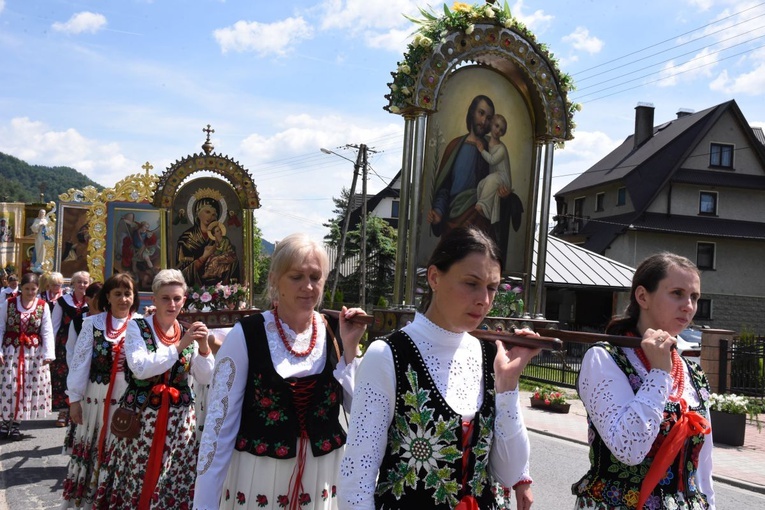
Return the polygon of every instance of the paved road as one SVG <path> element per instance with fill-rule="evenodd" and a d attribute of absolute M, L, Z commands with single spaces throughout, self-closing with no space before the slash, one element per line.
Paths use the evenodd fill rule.
<path fill-rule="evenodd" d="M 62 483 L 66 473 L 68 457 L 62 454 L 64 430 L 54 426 L 54 415 L 51 419 L 30 421 L 24 424 L 22 430 L 25 434 L 25 439 L 17 442 L 0 441 L 0 510 L 41 510 L 59 508 L 61 503 Z M 573 510 L 574 499 L 570 492 L 571 481 L 579 478 L 587 468 L 587 448 L 581 444 L 530 431 L 532 450 L 531 468 L 534 478 L 535 510 Z M 765 508 L 765 495 L 756 492 L 739 489 L 723 483 L 716 483 L 718 503 L 717 510 L 736 510 L 742 508 Z"/>

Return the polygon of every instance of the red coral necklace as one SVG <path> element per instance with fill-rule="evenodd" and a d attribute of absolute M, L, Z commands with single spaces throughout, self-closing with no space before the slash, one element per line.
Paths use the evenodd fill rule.
<path fill-rule="evenodd" d="M 155 328 L 154 328 L 156 335 L 160 341 L 162 343 L 167 346 L 173 345 L 179 340 L 180 336 L 180 330 L 177 320 L 173 322 L 172 331 L 171 335 L 166 335 L 161 329 L 159 324 L 155 322 Z"/>
<path fill-rule="evenodd" d="M 73 302 L 78 314 L 85 303 L 85 296 L 82 297 L 84 298 L 80 301 L 77 300 L 76 293 L 73 292 L 72 295 L 71 293 Z"/>
<path fill-rule="evenodd" d="M 312 312 L 312 335 L 310 343 L 308 347 L 305 351 L 296 351 L 288 340 L 282 327 L 278 314 L 278 307 L 274 307 L 273 313 L 277 330 L 280 338 L 282 341 L 286 349 L 293 355 L 297 357 L 306 357 L 311 353 L 316 344 L 317 338 L 317 329 L 316 316 Z"/>
<path fill-rule="evenodd" d="M 672 353 L 672 368 L 670 374 L 672 378 L 672 389 L 669 397 L 670 401 L 679 402 L 683 394 L 685 381 L 684 380 L 683 362 L 677 350 L 673 348 Z M 651 366 L 642 348 L 635 349 L 636 354 L 645 367 L 647 371 L 651 371 Z"/>
<path fill-rule="evenodd" d="M 106 336 L 111 339 L 116 339 L 122 335 L 126 330 L 127 326 L 132 314 L 128 316 L 124 323 L 117 330 L 113 329 L 112 324 L 112 316 L 111 311 L 108 310 L 106 320 Z"/>

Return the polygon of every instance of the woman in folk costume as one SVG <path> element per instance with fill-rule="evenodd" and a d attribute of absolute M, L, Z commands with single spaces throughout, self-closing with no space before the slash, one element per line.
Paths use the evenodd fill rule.
<path fill-rule="evenodd" d="M 105 456 L 111 418 L 127 385 L 124 370 L 124 343 L 128 324 L 139 304 L 135 282 L 128 273 L 118 273 L 106 280 L 92 310 L 102 309 L 106 312 L 87 316 L 84 320 L 73 349 L 67 382 L 71 419 L 77 425 L 63 494 L 63 508 L 91 508 L 98 483 L 99 472 Z"/>
<path fill-rule="evenodd" d="M 45 417 L 51 409 L 51 393 L 49 364 L 55 358 L 54 339 L 49 309 L 46 303 L 38 297 L 38 276 L 33 273 L 27 273 L 22 276 L 20 284 L 21 291 L 17 296 L 6 300 L 0 304 L 0 336 L 2 343 L 0 354 L 0 417 L 3 421 L 0 425 L 0 439 L 21 439 L 20 424 L 22 420 Z"/>
<path fill-rule="evenodd" d="M 155 276 L 152 286 L 155 313 L 145 318 L 135 318 L 128 323 L 124 348 L 128 370 L 127 375 L 128 384 L 119 405 L 140 411 L 140 435 L 134 439 L 112 437 L 103 462 L 108 466 L 101 470 L 94 508 L 102 509 L 165 509 L 190 507 L 193 501 L 198 444 L 195 431 L 196 425 L 193 393 L 190 387 L 192 378 L 203 384 L 210 383 L 214 362 L 208 343 L 208 329 L 202 322 L 195 322 L 186 328 L 176 320 L 185 303 L 187 287 L 181 272 L 175 269 L 163 269 Z"/>
<path fill-rule="evenodd" d="M 346 453 L 340 467 L 339 508 L 348 510 L 391 509 L 493 509 L 504 497 L 495 500 L 495 483 L 515 488 L 518 510 L 529 509 L 533 500 L 530 488 L 528 435 L 522 419 L 518 387 L 521 372 L 538 350 L 515 347 L 508 349 L 499 341 L 494 344 L 483 342 L 468 333 L 478 327 L 490 309 L 501 280 L 501 261 L 498 246 L 482 231 L 473 226 L 456 228 L 441 238 L 428 264 L 427 275 L 429 289 L 413 322 L 386 338 L 371 342 L 357 375 Z"/>
<path fill-rule="evenodd" d="M 89 273 L 84 271 L 80 271 L 73 274 L 71 280 L 72 292 L 60 296 L 57 300 L 51 311 L 53 329 L 56 340 L 56 359 L 50 366 L 52 383 L 53 411 L 60 411 L 55 426 L 66 427 L 69 421 L 69 409 L 66 394 L 66 386 L 68 371 L 66 352 L 66 346 L 69 335 L 69 326 L 72 321 L 81 317 L 88 309 L 85 292 L 91 281 Z M 59 281 L 60 273 L 51 273 L 48 277 L 49 284 Z"/>
<path fill-rule="evenodd" d="M 303 234 L 291 234 L 278 243 L 272 256 L 268 282 L 273 309 L 244 319 L 234 326 L 216 356 L 215 376 L 209 391 L 206 421 L 200 449 L 194 508 L 205 510 L 222 508 L 327 510 L 336 508 L 336 476 L 345 441 L 345 432 L 339 420 L 340 406 L 350 406 L 359 343 L 366 327 L 349 320 L 364 313 L 360 308 L 342 310 L 338 324 L 328 325 L 314 309 L 321 299 L 329 268 L 328 257 L 322 245 Z"/>
<path fill-rule="evenodd" d="M 585 353 L 578 381 L 578 390 L 588 414 L 591 468 L 580 481 L 572 485 L 572 493 L 578 497 L 576 507 L 604 510 L 629 508 L 702 510 L 715 508 L 712 480 L 712 443 L 708 418 L 709 385 L 699 365 L 681 358 L 676 349 L 676 335 L 686 328 L 694 316 L 700 294 L 699 271 L 689 259 L 670 253 L 660 253 L 647 258 L 638 267 L 633 278 L 629 305 L 623 318 L 613 320 L 606 329 L 608 333 L 642 338 L 640 349 L 618 348 L 605 344 L 597 344 Z"/>

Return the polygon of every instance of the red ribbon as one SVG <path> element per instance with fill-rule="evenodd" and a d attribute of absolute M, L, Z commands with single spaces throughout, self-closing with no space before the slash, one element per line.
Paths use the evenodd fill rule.
<path fill-rule="evenodd" d="M 140 510 L 148 509 L 161 471 L 169 414 L 169 409 L 170 399 L 175 403 L 179 401 L 180 393 L 177 389 L 170 386 L 165 383 L 156 384 L 152 389 L 152 394 L 161 396 L 161 404 L 158 413 L 148 461 L 148 467 L 144 477 L 143 485 L 138 508 Z M 169 377 L 169 373 L 166 380 L 166 382 Z"/>
<path fill-rule="evenodd" d="M 455 508 L 455 510 L 480 510 L 479 506 L 476 499 L 471 495 L 463 497 Z"/>
<path fill-rule="evenodd" d="M 113 347 L 113 357 L 109 383 L 105 399 L 104 405 L 102 427 L 99 435 L 98 448 L 98 460 L 99 464 L 103 463 L 104 449 L 106 434 L 108 427 L 110 415 L 111 396 L 113 391 L 114 385 L 119 368 L 119 360 L 121 352 L 121 349 L 124 343 L 124 338 Z"/>
<path fill-rule="evenodd" d="M 687 410 L 687 403 L 682 398 L 680 402 L 681 407 L 679 419 L 671 429 L 655 456 L 647 474 L 642 483 L 637 508 L 641 510 L 648 497 L 662 478 L 666 475 L 667 470 L 674 460 L 688 438 L 700 434 L 709 434 L 711 429 L 708 421 L 696 412 Z M 681 479 L 677 483 L 682 484 Z"/>
<path fill-rule="evenodd" d="M 21 399 L 23 394 L 25 363 L 25 343 L 22 341 L 19 346 L 18 357 L 18 369 L 16 379 L 16 399 L 14 411 L 14 421 L 19 421 L 19 417 L 18 417 Z M 25 333 L 22 333 L 20 339 L 26 337 Z"/>

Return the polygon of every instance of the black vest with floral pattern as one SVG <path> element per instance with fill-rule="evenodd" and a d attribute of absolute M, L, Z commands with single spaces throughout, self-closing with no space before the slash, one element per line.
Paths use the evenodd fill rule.
<path fill-rule="evenodd" d="M 177 402 L 170 398 L 170 407 L 188 407 L 193 404 L 194 398 L 188 380 L 192 357 L 194 352 L 194 345 L 193 343 L 180 353 L 179 358 L 168 372 L 143 380 L 136 378 L 126 365 L 125 375 L 128 385 L 120 401 L 121 406 L 132 408 L 143 406 L 147 398 L 149 399 L 147 406 L 157 410 L 161 407 L 162 400 L 161 395 L 153 394 L 152 389 L 157 384 L 164 383 L 167 377 L 168 385 L 178 390 L 180 394 Z M 157 346 L 155 337 L 151 328 L 144 318 L 135 318 L 134 320 L 138 325 L 149 352 L 156 352 Z M 185 328 L 181 327 L 181 335 L 185 333 Z"/>
<path fill-rule="evenodd" d="M 89 378 L 91 382 L 99 384 L 109 384 L 113 362 L 113 349 L 115 345 L 107 339 L 105 332 L 97 328 L 93 327 L 93 344 L 90 373 Z M 124 350 L 124 342 L 122 347 Z"/>
<path fill-rule="evenodd" d="M 316 457 L 324 455 L 343 446 L 346 440 L 346 434 L 339 422 L 339 414 L 343 396 L 342 387 L 332 374 L 338 361 L 328 333 L 323 372 L 308 377 L 283 379 L 275 370 L 269 348 L 262 314 L 254 314 L 240 320 L 248 352 L 249 365 L 240 426 L 235 443 L 235 449 L 259 456 L 266 456 L 279 459 L 294 458 L 297 453 L 297 439 L 301 434 L 300 418 L 295 400 L 296 394 L 294 390 L 296 384 L 304 385 L 303 401 L 305 427 L 312 453 Z"/>
<path fill-rule="evenodd" d="M 488 471 L 489 456 L 494 434 L 495 400 L 493 362 L 496 351 L 492 345 L 481 342 L 483 358 L 483 403 L 475 417 L 467 466 L 467 486 L 463 488 L 462 445 L 463 430 L 461 416 L 450 408 L 438 390 L 416 346 L 410 337 L 401 330 L 382 340 L 389 345 L 392 352 L 396 377 L 396 404 L 394 418 L 389 428 L 386 450 L 380 470 L 375 495 L 375 507 L 383 509 L 422 508 L 452 510 L 464 495 L 471 495 L 476 498 L 481 509 L 495 508 L 495 503 L 491 480 Z"/>
<path fill-rule="evenodd" d="M 45 301 L 38 298 L 29 316 L 25 331 L 26 339 L 22 339 L 21 331 L 22 321 L 22 313 L 18 310 L 16 298 L 11 296 L 8 300 L 6 331 L 2 341 L 3 347 L 12 346 L 17 349 L 24 340 L 26 347 L 38 347 L 41 343 L 41 335 L 42 320 L 44 316 L 44 309 Z"/>
<path fill-rule="evenodd" d="M 643 462 L 634 466 L 623 464 L 611 453 L 588 416 L 591 468 L 580 481 L 572 485 L 572 492 L 591 507 L 604 509 L 619 508 L 635 508 L 639 497 L 641 485 L 656 454 L 680 416 L 680 403 L 667 401 L 659 434 Z M 701 434 L 689 437 L 677 457 L 670 466 L 665 476 L 654 489 L 644 507 L 651 508 L 704 509 L 708 508 L 705 495 L 699 491 L 696 482 L 699 456 L 705 436 Z M 709 384 L 701 368 L 696 363 L 683 359 L 688 366 L 692 384 L 700 398 L 701 406 L 687 409 L 696 412 L 707 419 L 706 402 L 709 397 Z M 636 394 L 643 381 L 622 350 L 609 344 L 598 343 L 591 348 L 605 348 L 630 382 L 633 390 Z"/>

